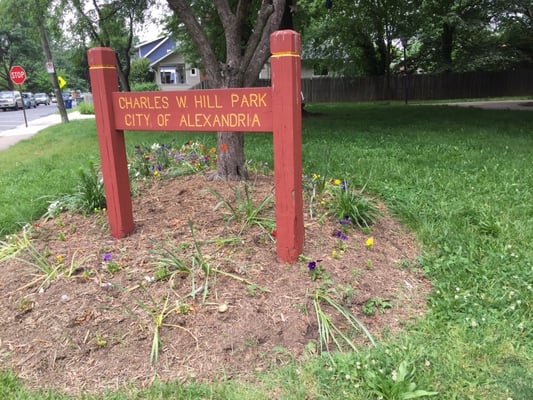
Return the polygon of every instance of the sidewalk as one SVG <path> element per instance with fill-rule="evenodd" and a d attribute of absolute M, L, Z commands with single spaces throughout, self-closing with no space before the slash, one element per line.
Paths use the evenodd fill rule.
<path fill-rule="evenodd" d="M 51 115 L 41 118 L 29 121 L 27 127 L 23 124 L 13 129 L 0 132 L 0 150 L 3 150 L 20 141 L 28 138 L 42 130 L 50 126 L 61 123 L 61 116 L 58 114 L 51 114 Z M 68 114 L 69 121 L 76 119 L 94 118 L 94 115 L 89 115 L 81 114 L 77 111 Z"/>

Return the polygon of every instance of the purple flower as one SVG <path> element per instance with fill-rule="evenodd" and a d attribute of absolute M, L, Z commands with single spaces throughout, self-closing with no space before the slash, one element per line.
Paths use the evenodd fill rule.
<path fill-rule="evenodd" d="M 347 235 L 342 232 L 341 230 L 338 230 L 335 232 L 335 236 L 341 239 L 341 240 L 345 240 L 347 239 Z"/>
<path fill-rule="evenodd" d="M 103 261 L 106 262 L 111 260 L 112 256 L 110 253 L 106 253 L 104 256 Z"/>
<path fill-rule="evenodd" d="M 309 262 L 308 267 L 309 270 L 314 270 L 316 268 L 317 264 L 318 263 L 322 261 L 323 260 L 315 260 L 317 261 L 313 261 Z"/>
<path fill-rule="evenodd" d="M 342 191 L 346 191 L 347 190 L 348 182 L 344 180 L 341 183 L 341 189 Z"/>

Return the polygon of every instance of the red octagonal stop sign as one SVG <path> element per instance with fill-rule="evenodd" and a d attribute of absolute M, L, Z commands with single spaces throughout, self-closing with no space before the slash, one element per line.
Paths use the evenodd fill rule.
<path fill-rule="evenodd" d="M 24 82 L 26 78 L 26 73 L 24 69 L 20 66 L 13 66 L 10 70 L 10 77 L 13 82 L 13 83 L 17 84 L 21 85 L 20 84 L 24 83 Z"/>

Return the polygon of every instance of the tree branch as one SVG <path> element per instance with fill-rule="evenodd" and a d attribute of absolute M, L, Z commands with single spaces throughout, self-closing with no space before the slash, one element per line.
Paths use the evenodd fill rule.
<path fill-rule="evenodd" d="M 285 10 L 286 0 L 274 0 L 273 2 L 267 1 L 263 1 L 262 9 L 266 2 L 271 8 L 271 12 L 263 17 L 264 19 L 261 31 L 257 31 L 257 37 L 253 39 L 259 42 L 253 47 L 250 42 L 256 33 L 255 30 L 250 39 L 247 47 L 247 51 L 244 57 L 243 67 L 246 66 L 244 81 L 244 86 L 253 86 L 255 83 L 264 64 L 270 56 L 270 49 L 269 42 L 271 33 L 279 28 Z M 256 27 L 260 22 L 260 18 L 258 17 Z"/>
<path fill-rule="evenodd" d="M 245 72 L 248 68 L 258 46 L 265 34 L 264 30 L 269 18 L 274 11 L 274 7 L 270 1 L 263 1 L 257 17 L 255 26 L 247 44 L 245 53 L 240 67 L 242 72 Z"/>
<path fill-rule="evenodd" d="M 178 17 L 184 24 L 191 38 L 194 42 L 199 52 L 209 79 L 219 88 L 222 83 L 219 64 L 208 40 L 205 32 L 199 23 L 191 8 L 185 0 L 168 0 L 169 7 L 173 10 Z"/>

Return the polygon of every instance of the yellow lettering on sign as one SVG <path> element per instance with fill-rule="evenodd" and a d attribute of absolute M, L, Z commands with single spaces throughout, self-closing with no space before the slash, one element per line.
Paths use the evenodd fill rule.
<path fill-rule="evenodd" d="M 157 117 L 157 125 L 161 127 L 167 127 L 169 122 L 170 114 L 158 114 Z"/>
<path fill-rule="evenodd" d="M 230 128 L 233 129 L 240 128 L 244 129 L 254 127 L 261 128 L 261 121 L 259 117 L 256 113 L 251 114 L 247 113 L 241 113 L 211 114 L 195 113 L 193 114 L 182 114 L 178 123 L 179 128 L 199 128 L 222 129 Z"/>
<path fill-rule="evenodd" d="M 178 96 L 176 95 L 175 97 L 178 108 L 186 108 L 187 106 L 187 96 Z"/>
<path fill-rule="evenodd" d="M 120 109 L 148 109 L 152 110 L 157 109 L 169 109 L 169 100 L 167 96 L 147 96 L 131 97 L 121 96 L 118 100 L 118 105 Z"/>
<path fill-rule="evenodd" d="M 133 114 L 125 114 L 124 117 L 124 125 L 128 127 L 143 127 L 150 126 L 150 115 L 148 114 L 144 114 L 137 113 Z"/>
<path fill-rule="evenodd" d="M 252 93 L 240 95 L 237 93 L 232 93 L 230 97 L 231 105 L 233 107 L 237 106 L 244 107 L 257 107 L 255 108 L 263 107 L 267 107 L 266 100 L 265 101 L 266 93 Z"/>
<path fill-rule="evenodd" d="M 194 95 L 194 104 L 196 108 L 206 108 L 210 109 L 215 108 L 222 108 L 222 107 L 221 103 L 220 105 L 218 100 L 219 100 L 217 95 L 212 95 L 212 96 L 204 94 L 197 94 L 199 95 Z"/>

